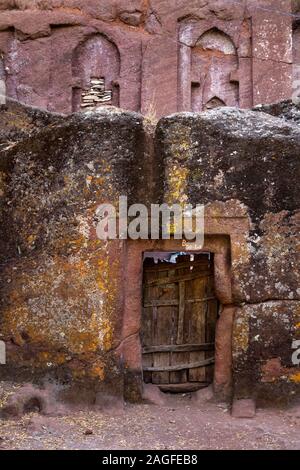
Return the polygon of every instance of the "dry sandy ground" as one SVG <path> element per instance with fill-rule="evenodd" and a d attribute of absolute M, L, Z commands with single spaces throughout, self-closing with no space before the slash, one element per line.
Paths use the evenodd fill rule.
<path fill-rule="evenodd" d="M 225 405 L 219 405 L 208 402 L 197 403 L 188 395 L 168 396 L 165 406 L 147 405 L 126 405 L 124 411 L 115 411 L 108 414 L 89 412 L 79 412 L 63 417 L 43 417 L 36 414 L 29 414 L 17 421 L 0 421 L 0 448 L 5 450 L 14 449 L 66 449 L 125 450 L 141 449 L 166 450 L 239 449 L 287 449 L 300 450 L 300 415 L 292 411 L 259 409 L 254 419 L 234 419 Z"/>

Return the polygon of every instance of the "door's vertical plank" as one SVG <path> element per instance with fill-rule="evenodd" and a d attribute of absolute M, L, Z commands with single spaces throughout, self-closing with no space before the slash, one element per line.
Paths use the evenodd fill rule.
<path fill-rule="evenodd" d="M 170 338 L 170 333 L 172 322 L 172 307 L 166 306 L 159 306 L 157 309 L 157 316 L 156 329 L 154 341 L 154 345 L 162 345 L 169 344 Z M 164 300 L 173 299 L 174 293 L 174 285 L 167 285 L 157 286 L 156 300 Z M 170 353 L 155 353 L 153 363 L 154 366 L 170 366 Z M 169 383 L 170 377 L 170 372 L 153 372 L 152 377 L 153 383 L 158 384 L 165 384 Z M 169 272 L 168 268 L 164 271 L 159 271 L 156 276 L 161 279 L 169 276 Z"/>
<path fill-rule="evenodd" d="M 186 300 L 186 288 L 189 282 L 181 281 L 177 283 L 178 287 L 178 298 L 177 323 L 176 344 L 184 344 L 185 339 L 184 336 L 185 327 L 185 323 L 187 316 L 185 298 Z M 182 256 L 177 259 L 176 270 L 176 276 L 184 276 L 190 273 L 190 267 L 182 267 L 182 263 L 186 263 L 186 261 L 189 261 L 190 256 Z M 182 370 L 180 371 L 172 372 L 170 375 L 170 383 L 186 383 L 188 379 L 188 370 Z M 171 361 L 172 365 L 185 364 L 189 362 L 189 353 L 184 353 L 172 353 L 172 357 Z"/>
<path fill-rule="evenodd" d="M 206 325 L 206 316 L 207 302 L 192 302 L 190 310 L 190 326 L 189 343 L 205 343 Z M 206 284 L 207 280 L 206 277 L 193 280 L 191 284 L 192 295 L 191 296 L 192 300 L 205 298 Z M 205 382 L 206 378 L 205 367 L 193 369 L 189 369 L 189 381 L 194 382 Z M 190 352 L 189 359 L 191 363 L 205 360 L 205 352 Z"/>
<path fill-rule="evenodd" d="M 172 310 L 172 322 L 171 343 L 169 344 L 174 344 L 174 346 L 177 342 L 178 324 L 178 312 L 179 308 L 178 306 L 174 306 Z M 170 372 L 170 383 L 172 384 L 176 384 L 181 382 L 182 380 L 182 373 L 181 371 L 179 372 Z M 180 359 L 180 354 L 172 353 L 170 355 L 170 364 L 172 365 L 176 365 L 179 363 Z M 175 299 L 179 301 L 179 287 L 177 282 L 176 284 Z"/>
<path fill-rule="evenodd" d="M 178 293 L 177 296 L 178 302 L 178 306 L 175 311 L 176 317 L 176 330 L 173 344 L 183 344 L 184 325 L 185 311 L 185 281 L 179 283 L 177 289 Z M 187 372 L 184 370 L 180 371 L 170 372 L 170 383 L 183 383 L 187 381 Z M 185 353 L 171 353 L 171 365 L 177 365 L 185 362 L 188 357 Z"/>
<path fill-rule="evenodd" d="M 214 342 L 215 326 L 215 321 L 212 325 L 211 321 L 212 317 L 211 318 L 210 312 L 211 302 L 216 302 L 208 300 L 203 304 L 205 322 L 203 326 L 203 330 L 204 336 L 202 336 L 204 342 Z M 201 294 L 204 299 L 214 297 L 214 284 L 213 269 L 213 265 L 212 261 L 208 261 L 207 267 L 207 271 L 210 271 L 210 275 L 205 278 L 205 283 L 201 292 Z M 202 380 L 208 383 L 212 382 L 213 379 L 214 365 L 204 367 L 201 374 Z M 203 359 L 211 358 L 215 352 L 209 351 L 202 354 Z"/>
<path fill-rule="evenodd" d="M 153 311 L 152 307 L 147 307 L 143 306 L 143 314 L 142 319 L 141 332 L 142 346 L 153 346 Z M 147 283 L 151 278 L 151 274 L 146 270 L 144 271 L 143 288 L 143 304 L 147 303 L 151 299 L 152 289 Z M 153 354 L 143 354 L 143 367 L 149 367 L 153 366 Z M 147 371 L 143 373 L 144 383 L 152 383 L 152 373 Z"/>
<path fill-rule="evenodd" d="M 179 305 L 178 318 L 177 339 L 176 343 L 179 344 L 183 344 L 183 335 L 184 323 L 185 303 L 185 282 L 183 281 L 179 283 Z"/>

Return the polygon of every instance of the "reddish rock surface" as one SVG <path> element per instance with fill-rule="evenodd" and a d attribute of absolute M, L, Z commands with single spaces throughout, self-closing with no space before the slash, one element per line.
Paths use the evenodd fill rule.
<path fill-rule="evenodd" d="M 90 78 L 104 78 L 106 90 L 112 92 L 112 103 L 126 109 L 157 117 L 179 111 L 199 111 L 222 105 L 246 108 L 261 103 L 268 103 L 291 97 L 293 68 L 292 38 L 292 20 L 289 0 L 283 0 L 279 2 L 244 0 L 235 1 L 221 0 L 158 0 L 145 1 L 135 0 L 130 2 L 106 0 L 57 0 L 40 1 L 9 0 L 1 2 L 0 27 L 0 79 L 6 83 L 7 96 L 33 106 L 67 114 L 81 109 L 82 93 L 90 88 Z M 294 63 L 298 63 L 298 34 L 295 30 Z M 294 76 L 298 73 L 294 66 Z"/>

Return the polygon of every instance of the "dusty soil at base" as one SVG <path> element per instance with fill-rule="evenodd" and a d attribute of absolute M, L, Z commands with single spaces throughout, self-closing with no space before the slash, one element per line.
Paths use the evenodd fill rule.
<path fill-rule="evenodd" d="M 177 450 L 190 449 L 194 450 L 209 449 L 270 449 L 274 450 L 289 449 L 300 450 L 300 415 L 292 410 L 258 409 L 255 419 L 236 419 L 231 417 L 229 408 L 224 404 L 218 405 L 210 402 L 196 403 L 190 395 L 168 395 L 165 406 L 147 405 L 126 405 L 124 410 L 116 410 L 106 414 L 98 412 L 78 412 L 62 417 L 46 417 L 31 413 L 16 421 L 0 421 L 0 450 L 24 449 L 51 450 L 60 449 L 76 449 L 115 450 L 136 449 Z"/>

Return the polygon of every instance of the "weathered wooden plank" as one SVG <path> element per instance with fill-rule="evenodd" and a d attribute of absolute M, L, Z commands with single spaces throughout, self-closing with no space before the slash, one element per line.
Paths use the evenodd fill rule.
<path fill-rule="evenodd" d="M 178 283 L 179 287 L 179 291 L 181 299 L 181 312 L 178 308 L 177 323 L 177 333 L 175 342 L 178 344 L 184 344 L 184 339 L 183 335 L 184 331 L 184 323 L 186 315 L 186 306 L 185 301 L 186 297 L 185 293 L 186 285 L 186 281 L 181 281 L 181 283 Z M 190 274 L 190 259 L 188 263 L 183 261 L 188 257 L 184 256 L 177 261 L 176 270 L 176 275 L 182 279 L 186 276 Z M 188 378 L 188 370 L 188 369 L 170 372 L 170 383 L 182 383 L 187 382 Z M 188 362 L 189 358 L 189 353 L 183 351 L 181 352 L 175 352 L 171 353 L 171 365 L 175 366 L 184 363 Z M 180 285 L 181 287 L 181 293 L 180 290 Z"/>
<path fill-rule="evenodd" d="M 197 261 L 189 262 L 191 261 L 176 264 L 174 263 L 169 263 L 167 262 L 156 264 L 153 266 L 148 266 L 144 269 L 148 272 L 154 271 L 154 272 L 171 270 L 171 271 L 179 267 L 182 268 L 189 268 L 192 266 L 195 268 L 202 268 L 200 267 L 206 268 L 210 267 L 209 263 L 206 259 L 202 261 Z"/>
<path fill-rule="evenodd" d="M 157 285 L 170 284 L 183 281 L 188 281 L 200 278 L 202 277 L 205 278 L 209 276 L 213 276 L 214 275 L 210 272 L 212 271 L 208 271 L 200 274 L 198 273 L 189 274 L 176 276 L 169 278 L 164 278 L 152 280 L 147 282 L 147 285 Z"/>
<path fill-rule="evenodd" d="M 160 300 L 153 300 L 145 303 L 144 305 L 145 309 L 147 307 L 153 307 L 174 306 L 178 306 L 179 303 L 178 300 L 174 300 L 170 299 L 166 300 L 158 299 Z"/>
<path fill-rule="evenodd" d="M 178 313 L 179 309 L 177 305 L 177 307 L 173 307 L 173 323 L 172 340 L 172 344 L 173 348 L 171 348 L 170 355 L 170 365 L 173 366 L 186 361 L 182 357 L 182 352 L 176 352 L 176 346 L 178 330 L 178 323 L 179 317 Z M 170 373 L 170 383 L 179 383 L 187 381 L 187 371 L 175 371 Z M 179 285 L 178 287 L 178 296 L 179 294 Z"/>
<path fill-rule="evenodd" d="M 156 312 L 153 312 L 153 307 L 149 308 L 143 308 L 144 319 L 145 325 L 142 325 L 143 339 L 143 344 L 146 346 L 153 345 L 153 336 L 156 329 Z M 145 383 L 152 383 L 152 373 L 144 371 L 144 367 L 151 367 L 154 365 L 153 358 L 153 354 L 148 355 L 143 355 L 143 376 Z M 144 299 L 151 298 L 156 294 L 156 286 L 147 286 L 144 282 L 144 290 L 143 288 L 144 295 Z M 154 279 L 155 275 L 154 273 L 144 272 L 144 279 Z"/>
<path fill-rule="evenodd" d="M 172 328 L 172 306 L 162 306 L 152 307 L 157 309 L 157 319 L 156 330 L 153 345 L 162 345 L 170 343 L 170 332 Z M 167 369 L 170 365 L 170 352 L 161 352 L 159 353 L 153 354 L 153 367 L 158 367 L 157 371 L 153 371 L 152 377 L 153 379 L 153 383 L 159 384 L 164 383 L 169 383 L 170 377 Z M 159 285 L 155 287 L 155 299 L 161 300 L 164 302 L 166 300 L 174 300 L 177 296 L 177 289 L 175 285 L 168 284 L 167 286 L 161 286 Z M 169 275 L 167 271 L 161 271 L 157 273 L 160 279 L 164 278 Z M 160 369 L 166 367 L 165 371 Z"/>
<path fill-rule="evenodd" d="M 147 346 L 143 348 L 143 354 L 149 354 L 159 352 L 181 352 L 204 351 L 209 351 L 214 350 L 214 343 L 201 343 L 197 344 L 185 344 L 179 345 L 175 344 L 169 345 L 151 346 Z"/>
<path fill-rule="evenodd" d="M 159 299 L 161 300 L 154 300 L 146 302 L 144 305 L 145 308 L 149 307 L 158 306 L 156 307 L 163 306 L 178 306 L 180 301 L 176 300 L 163 300 Z M 190 303 L 202 303 L 206 302 L 210 300 L 215 300 L 215 297 L 208 297 L 203 299 L 199 298 L 191 299 L 186 299 L 185 302 Z"/>
<path fill-rule="evenodd" d="M 179 307 L 178 316 L 177 337 L 177 344 L 182 344 L 183 342 L 183 332 L 184 324 L 185 304 L 185 282 L 180 282 L 179 285 Z"/>
<path fill-rule="evenodd" d="M 148 371 L 156 372 L 159 371 L 161 372 L 166 371 L 170 372 L 171 371 L 178 371 L 186 369 L 192 369 L 206 366 L 214 363 L 215 360 L 214 357 L 205 360 L 194 363 L 189 363 L 171 366 L 161 366 L 147 367 L 143 370 Z"/>
<path fill-rule="evenodd" d="M 198 342 L 205 343 L 206 341 L 205 334 L 207 301 L 200 303 L 190 303 L 190 324 L 188 342 L 191 343 Z M 192 299 L 199 298 L 207 299 L 207 278 L 198 278 L 190 283 L 190 295 Z M 189 370 L 189 381 L 194 382 L 202 382 L 206 380 L 206 372 L 204 367 L 200 367 Z M 198 361 L 202 361 L 206 359 L 206 355 L 203 351 L 191 352 L 189 358 L 191 363 Z"/>
<path fill-rule="evenodd" d="M 188 299 L 184 300 L 188 303 L 204 303 L 211 300 L 215 300 L 215 297 L 206 297 L 202 298 Z"/>
<path fill-rule="evenodd" d="M 182 383 L 166 384 L 159 385 L 160 390 L 164 392 L 177 393 L 188 393 L 195 392 L 199 390 L 208 386 L 210 384 L 207 382 L 186 382 Z"/>
<path fill-rule="evenodd" d="M 153 329 L 152 325 L 153 317 L 152 312 L 152 308 L 143 308 L 143 321 L 141 327 L 141 337 L 142 343 L 145 347 L 149 347 L 153 344 L 152 337 L 152 329 Z M 143 368 L 147 366 L 149 367 L 153 366 L 153 354 L 143 355 L 142 362 L 143 360 Z M 152 383 L 152 372 L 143 372 L 143 378 L 145 383 Z"/>

